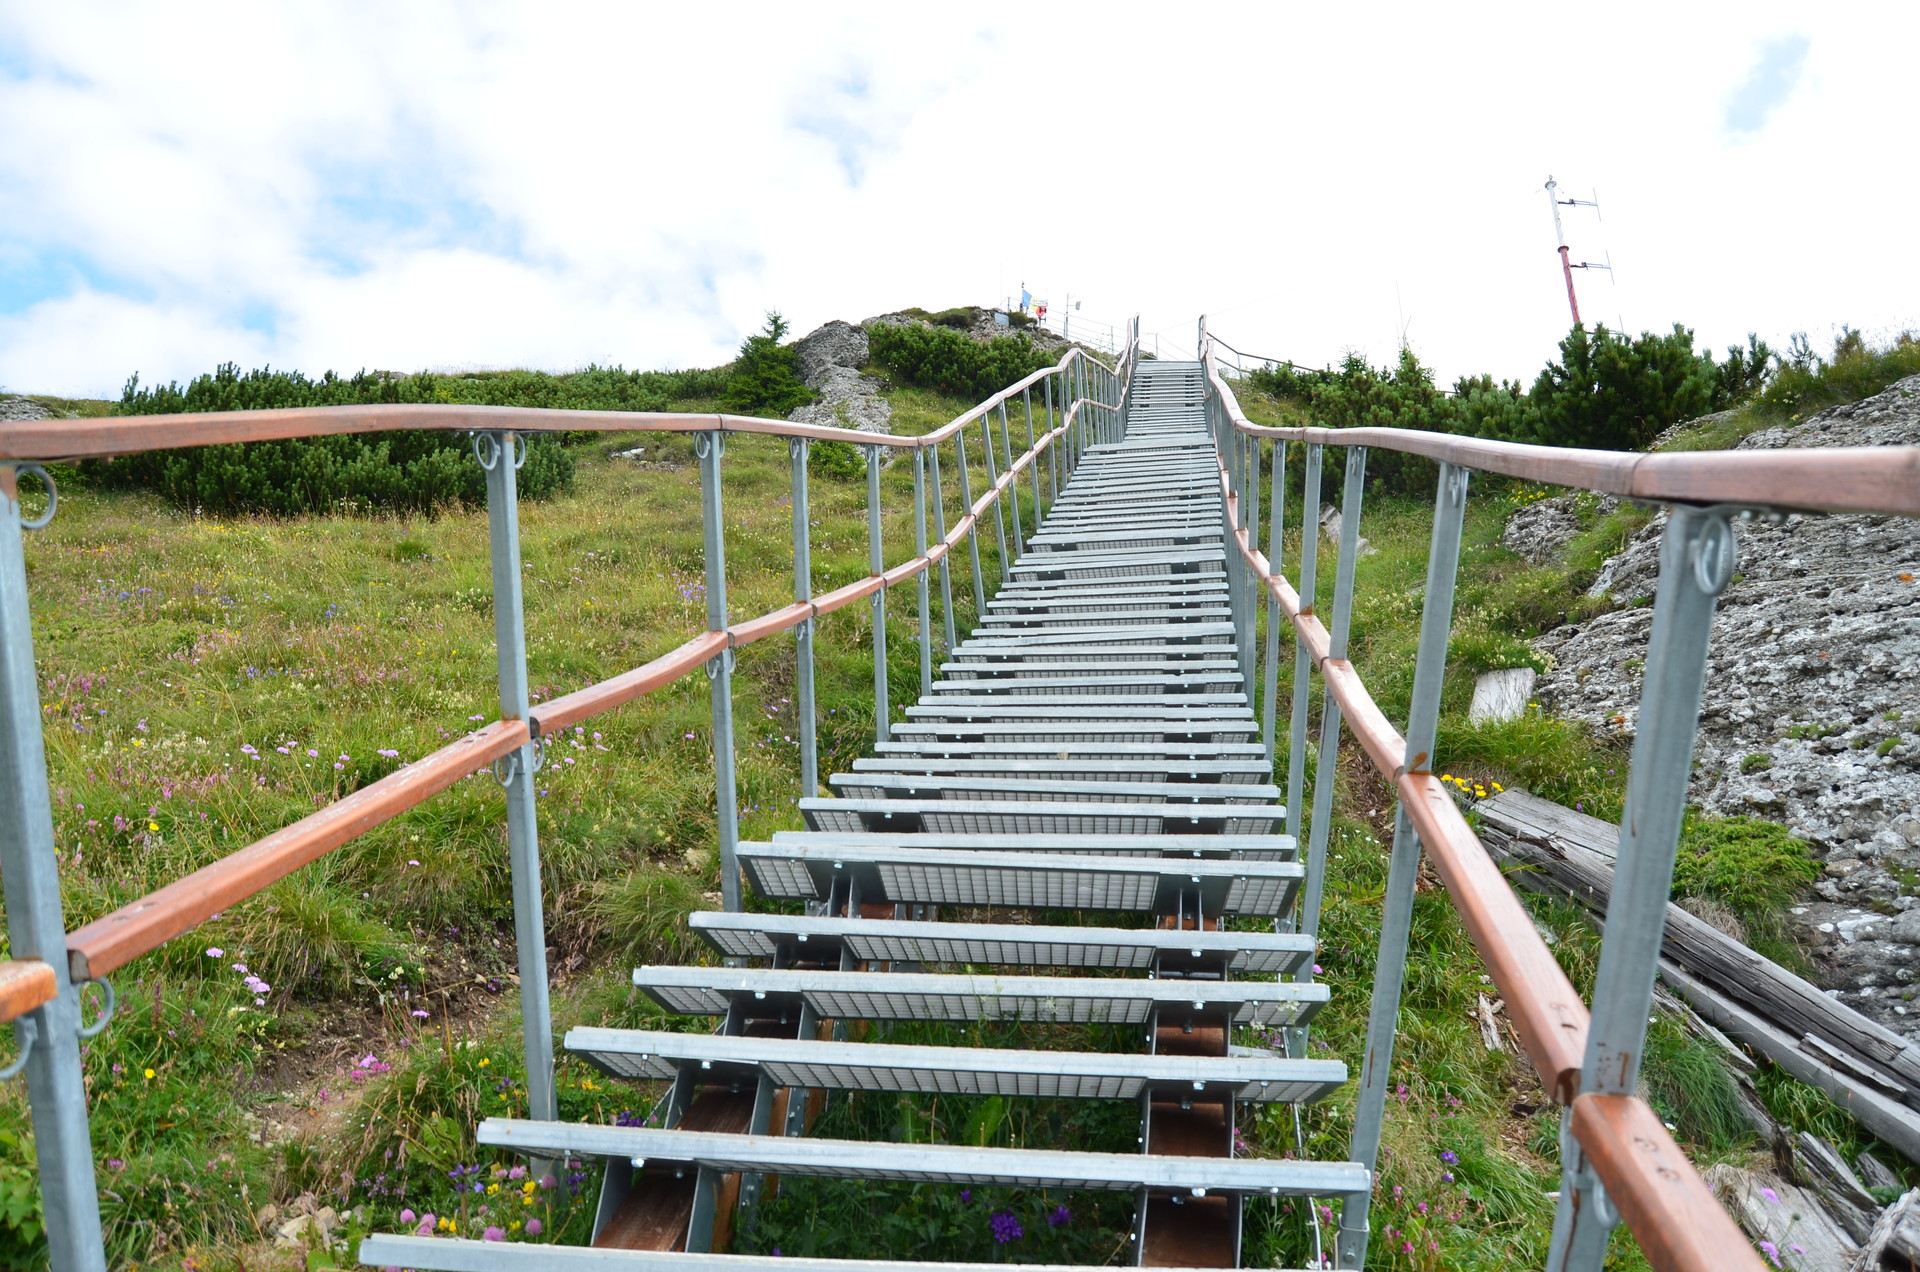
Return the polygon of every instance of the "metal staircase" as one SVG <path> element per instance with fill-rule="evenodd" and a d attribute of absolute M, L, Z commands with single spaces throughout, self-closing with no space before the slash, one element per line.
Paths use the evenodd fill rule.
<path fill-rule="evenodd" d="M 537 1158 L 604 1158 L 607 1174 L 591 1251 L 390 1235 L 366 1240 L 362 1263 L 427 1268 L 702 1266 L 740 1261 L 708 1252 L 774 1175 L 1126 1191 L 1136 1196 L 1132 1259 L 1145 1266 L 1237 1267 L 1242 1199 L 1250 1195 L 1352 1196 L 1369 1190 L 1369 1172 L 1357 1163 L 1233 1157 L 1238 1104 L 1317 1100 L 1346 1082 L 1346 1065 L 1235 1045 L 1234 1029 L 1303 1026 L 1328 997 L 1308 975 L 1313 939 L 1276 930 L 1305 882 L 1252 709 L 1230 603 L 1219 471 L 1197 364 L 1142 362 L 1120 440 L 1090 447 L 968 639 L 949 652 L 939 679 L 871 755 L 827 779 L 835 797 L 798 801 L 808 829 L 738 846 L 739 865 L 763 902 L 805 902 L 805 914 L 699 912 L 690 923 L 725 965 L 636 968 L 633 983 L 668 1012 L 718 1018 L 711 1034 L 574 1028 L 564 1045 L 619 1078 L 672 1082 L 654 1127 L 614 1127 L 490 1118 L 478 1139 Z M 834 1090 L 1132 1100 L 1141 1110 L 1140 1154 L 827 1140 L 807 1135 L 808 1111 Z M 983 1049 L 846 1040 L 851 1021 L 1133 1025 L 1138 1053 Z M 978 908 L 1034 910 L 1031 923 L 968 921 Z M 872 1267 L 879 1263 L 807 1259 L 806 1267 Z"/>

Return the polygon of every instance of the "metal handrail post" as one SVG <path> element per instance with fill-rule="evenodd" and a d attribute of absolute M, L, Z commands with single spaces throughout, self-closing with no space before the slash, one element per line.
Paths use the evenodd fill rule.
<path fill-rule="evenodd" d="M 1286 832 L 1297 839 L 1301 828 L 1307 729 L 1310 700 L 1311 658 L 1305 642 L 1296 629 L 1295 636 L 1296 655 L 1292 686 L 1289 767 L 1286 800 Z M 1320 495 L 1323 460 L 1322 445 L 1309 442 L 1306 449 L 1301 521 L 1302 546 L 1299 588 L 1300 612 L 1303 616 L 1316 612 L 1318 535 L 1315 519 Z"/>
<path fill-rule="evenodd" d="M 716 814 L 723 906 L 729 912 L 742 910 L 741 880 L 737 863 L 738 809 L 731 684 L 734 655 L 729 647 L 705 664 L 710 681 L 716 796 Z M 716 430 L 695 434 L 695 450 L 701 464 L 702 515 L 708 631 L 725 632 L 728 623 L 721 473 L 725 434 Z"/>
<path fill-rule="evenodd" d="M 1003 499 L 1009 506 L 1013 527 L 1013 545 L 1016 555 L 1024 550 L 1025 538 L 1018 476 L 1014 474 Z M 1013 473 L 1014 458 L 1011 452 L 1010 422 L 1004 400 L 999 406 L 999 413 L 1006 473 Z M 1003 559 L 1003 568 L 1011 564 L 1011 558 Z"/>
<path fill-rule="evenodd" d="M 975 619 L 976 625 L 987 612 L 978 540 L 978 519 L 967 531 L 973 593 L 976 603 Z M 964 450 L 964 427 L 956 430 L 954 435 L 962 485 L 962 492 L 965 511 L 961 514 L 963 518 L 971 513 L 974 503 L 971 492 L 970 476 Z"/>
<path fill-rule="evenodd" d="M 1337 753 L 1342 714 L 1333 693 L 1323 695 L 1323 715 L 1316 770 L 1307 877 L 1305 881 L 1301 932 L 1317 936 L 1325 879 L 1334 792 L 1337 781 Z M 1341 533 L 1336 569 L 1334 611 L 1329 628 L 1329 659 L 1344 660 L 1347 654 L 1366 454 L 1365 447 L 1347 447 Z"/>
<path fill-rule="evenodd" d="M 1004 589 L 1008 580 L 1011 561 L 1009 556 L 1003 498 L 995 498 L 992 505 L 995 521 L 999 558 L 1000 587 Z M 992 490 L 998 479 L 998 471 L 992 443 L 992 432 L 988 414 L 984 412 L 980 418 L 988 488 Z M 980 612 L 983 617 L 986 612 L 984 603 Z"/>
<path fill-rule="evenodd" d="M 942 599 L 942 614 L 946 649 L 949 655 L 958 644 L 949 563 L 950 551 L 942 554 L 938 567 Z M 945 513 L 940 466 L 939 448 L 937 445 L 929 449 L 932 482 L 939 537 L 944 543 L 949 528 Z"/>
<path fill-rule="evenodd" d="M 19 467 L 0 465 L 0 868 L 12 958 L 42 960 L 54 970 L 57 996 L 16 1020 L 16 1038 L 27 1051 L 25 1073 L 38 1161 L 43 1220 L 55 1269 L 104 1272 L 106 1265 L 80 1049 L 81 986 L 71 982 L 36 670 L 18 487 Z"/>
<path fill-rule="evenodd" d="M 1581 1094 L 1632 1095 L 1636 1090 L 1695 747 L 1716 598 L 1731 579 L 1737 551 L 1729 508 L 1674 505 L 1663 537 L 1658 583 L 1612 892 L 1609 901 L 1580 1085 Z M 1553 1272 L 1587 1272 L 1600 1268 L 1611 1230 L 1621 1218 L 1570 1129 L 1571 1109 L 1562 1116 L 1562 1183 L 1547 1267 Z"/>
<path fill-rule="evenodd" d="M 1036 453 L 1028 470 L 1033 493 L 1033 521 L 1037 532 L 1043 516 L 1042 493 L 1040 478 L 1040 458 Z M 1037 438 L 1030 386 L 1023 391 L 1023 403 L 1025 411 L 1029 444 L 1027 450 L 1032 453 L 1037 445 Z"/>
<path fill-rule="evenodd" d="M 503 782 L 507 814 L 512 893 L 530 1118 L 551 1120 L 557 1117 L 538 829 L 534 777 L 541 751 L 531 738 L 507 763 L 509 775 Z M 515 471 L 525 455 L 526 439 L 508 431 L 478 434 L 474 445 L 487 474 L 488 512 L 499 704 L 502 720 L 528 720 L 529 701 L 520 542 Z M 493 452 L 490 465 L 484 456 L 487 447 Z"/>
<path fill-rule="evenodd" d="M 1059 474 L 1062 451 L 1067 443 L 1058 437 L 1048 451 L 1048 462 L 1052 503 L 1058 503 L 1060 487 Z M 1044 381 L 1044 397 L 1048 434 L 1055 430 L 1054 403 L 1054 376 L 1049 375 Z"/>
<path fill-rule="evenodd" d="M 1268 593 L 1265 671 L 1264 716 L 1262 741 L 1265 752 L 1271 762 L 1275 739 L 1278 701 L 1277 686 L 1280 629 L 1283 622 L 1278 600 Z M 1282 439 L 1275 441 L 1273 462 L 1271 466 L 1271 492 L 1269 502 L 1269 560 L 1271 572 L 1279 577 L 1283 571 L 1282 550 L 1284 523 L 1284 475 L 1287 442 Z"/>
<path fill-rule="evenodd" d="M 1250 568 L 1246 572 L 1246 606 L 1248 618 L 1248 661 L 1251 668 L 1247 681 L 1248 706 L 1258 711 L 1256 695 L 1259 687 L 1256 674 L 1260 666 L 1258 655 L 1260 598 L 1264 591 L 1256 572 Z M 1247 532 L 1249 548 L 1257 549 L 1259 541 L 1260 507 L 1260 470 L 1261 440 L 1251 436 L 1248 440 L 1249 463 L 1244 498 L 1247 509 Z"/>
<path fill-rule="evenodd" d="M 883 743 L 890 739 L 890 698 L 888 686 L 886 611 L 887 589 L 882 587 L 871 595 L 871 611 L 876 740 Z M 868 523 L 870 574 L 878 576 L 884 571 L 880 509 L 880 446 L 868 445 L 867 450 Z"/>
<path fill-rule="evenodd" d="M 1392 1071 L 1393 1049 L 1404 982 L 1421 845 L 1404 807 L 1397 810 L 1368 1024 L 1349 1158 L 1373 1170 L 1377 1162 Z M 1430 772 L 1445 673 L 1469 471 L 1444 462 L 1440 465 L 1418 650 L 1403 762 L 1408 773 Z M 1336 1267 L 1362 1269 L 1368 1244 L 1370 1193 L 1348 1197 L 1340 1219 Z"/>
<path fill-rule="evenodd" d="M 929 696 L 933 693 L 932 632 L 930 605 L 930 579 L 927 571 L 923 569 L 916 575 L 919 631 L 918 636 L 922 696 Z M 928 550 L 928 529 L 924 450 L 916 449 L 914 453 L 915 544 L 917 557 L 924 558 Z"/>
<path fill-rule="evenodd" d="M 818 753 L 815 711 L 814 617 L 795 625 L 796 655 L 796 700 L 802 797 L 818 795 Z M 790 438 L 789 448 L 792 471 L 791 506 L 793 525 L 795 599 L 798 603 L 811 601 L 810 518 L 808 491 L 809 444 L 806 438 Z"/>

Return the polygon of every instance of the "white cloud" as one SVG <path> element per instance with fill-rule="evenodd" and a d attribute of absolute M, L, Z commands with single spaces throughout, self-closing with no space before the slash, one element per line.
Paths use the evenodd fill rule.
<path fill-rule="evenodd" d="M 1036 6 L 967 12 L 931 7 L 471 5 L 122 6 L 109 21 L 83 6 L 14 7 L 0 25 L 0 384 L 37 391 L 111 393 L 136 369 L 148 380 L 189 376 L 224 359 L 304 368 L 714 363 L 776 305 L 801 329 L 911 304 L 989 303 L 1026 285 L 1058 306 L 1071 292 L 1085 324 L 1138 312 L 1169 354 L 1190 348 L 1197 314 L 1241 347 L 1321 363 L 1350 347 L 1388 357 L 1404 312 L 1413 346 L 1442 372 L 1531 377 L 1568 322 L 1542 183 L 1551 170 L 1571 192 L 1598 186 L 1606 219 L 1569 214 L 1576 257 L 1611 255 L 1619 273 L 1578 278 L 1587 317 L 1640 329 L 1683 320 L 1714 344 L 1850 322 L 1876 331 L 1920 324 L 1920 264 L 1890 251 L 1883 209 L 1913 205 L 1920 175 L 1890 160 L 1915 16 L 1896 10 L 1866 25 L 1769 4 L 1740 7 L 1739 30 L 1801 29 L 1810 43 L 1789 110 L 1729 144 L 1728 95 L 1751 78 L 1753 46 L 1728 40 L 1729 14 L 1629 5 L 1599 20 L 1517 7 L 1468 18 L 1422 6 L 1307 11 Z"/>

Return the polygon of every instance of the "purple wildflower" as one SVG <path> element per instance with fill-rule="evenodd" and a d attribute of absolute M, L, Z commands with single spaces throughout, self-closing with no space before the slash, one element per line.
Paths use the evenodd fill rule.
<path fill-rule="evenodd" d="M 1068 1207 L 1063 1204 L 1057 1206 L 1047 1214 L 1048 1224 L 1053 1227 L 1063 1226 L 1071 1221 L 1072 1216 Z"/>
<path fill-rule="evenodd" d="M 489 1226 L 484 1229 L 482 1236 L 483 1241 L 498 1242 L 504 1241 L 505 1233 L 503 1229 L 497 1226 Z"/>
<path fill-rule="evenodd" d="M 537 1218 L 530 1218 L 525 1225 L 525 1232 L 530 1236 L 539 1236 L 543 1230 L 543 1223 Z"/>
<path fill-rule="evenodd" d="M 1024 1228 L 1011 1211 L 995 1211 L 990 1217 L 989 1223 L 991 1235 L 997 1243 L 1005 1244 L 1024 1236 Z"/>
<path fill-rule="evenodd" d="M 1443 1150 L 1440 1154 L 1440 1160 L 1447 1165 L 1453 1165 L 1458 1163 L 1459 1159 L 1458 1154 L 1451 1150 Z"/>

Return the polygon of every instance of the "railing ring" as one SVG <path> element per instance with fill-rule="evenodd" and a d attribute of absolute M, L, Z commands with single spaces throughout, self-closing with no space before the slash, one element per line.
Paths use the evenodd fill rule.
<path fill-rule="evenodd" d="M 1710 596 L 1718 596 L 1728 584 L 1734 568 L 1736 539 L 1730 520 L 1725 515 L 1710 515 L 1691 545 L 1692 562 L 1696 581 L 1703 592 Z"/>
<path fill-rule="evenodd" d="M 38 464 L 20 465 L 16 470 L 16 475 L 31 473 L 39 478 L 47 494 L 48 505 L 42 515 L 32 520 L 21 519 L 20 525 L 23 530 L 36 530 L 47 527 L 53 519 L 57 506 L 57 492 L 54 480 L 45 468 Z"/>
<path fill-rule="evenodd" d="M 492 472 L 497 465 L 500 457 L 500 448 L 497 434 L 490 432 L 475 432 L 472 436 L 472 444 L 475 458 L 484 471 Z"/>
<path fill-rule="evenodd" d="M 717 430 L 693 433 L 693 444 L 696 456 L 701 459 L 706 459 L 710 451 L 716 459 L 724 456 L 724 434 Z"/>
<path fill-rule="evenodd" d="M 528 451 L 528 442 L 526 436 L 518 432 L 509 434 L 513 444 L 513 459 L 512 466 L 516 471 L 522 468 L 526 462 Z"/>
<path fill-rule="evenodd" d="M 21 1016 L 14 1021 L 16 1036 L 19 1047 L 19 1053 L 13 1062 L 0 1070 L 0 1081 L 7 1081 L 19 1075 L 24 1069 L 29 1060 L 38 1038 L 38 1026 L 30 1016 Z"/>
<path fill-rule="evenodd" d="M 113 1019 L 117 1004 L 117 997 L 111 982 L 108 978 L 102 976 L 83 983 L 77 988 L 83 993 L 87 984 L 99 985 L 105 1000 L 101 1015 L 93 1024 L 80 1027 L 77 1032 L 80 1039 L 92 1039 L 102 1033 Z"/>
<path fill-rule="evenodd" d="M 807 453 L 809 439 L 804 437 L 788 437 L 790 460 L 799 459 Z"/>

